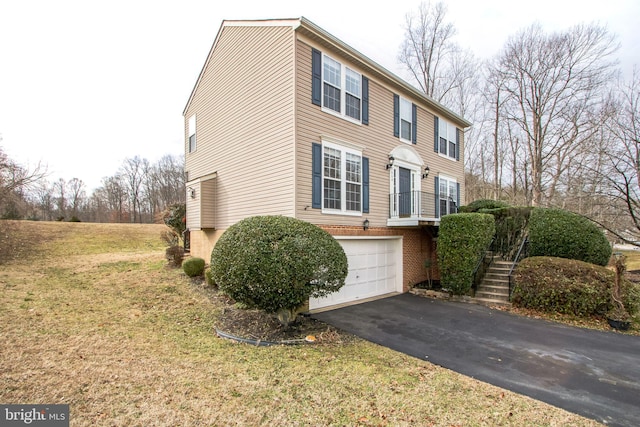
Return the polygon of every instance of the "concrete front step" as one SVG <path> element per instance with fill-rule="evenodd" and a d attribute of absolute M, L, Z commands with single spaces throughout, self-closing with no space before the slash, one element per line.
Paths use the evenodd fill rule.
<path fill-rule="evenodd" d="M 490 292 L 476 291 L 475 296 L 477 298 L 482 298 L 496 300 L 507 302 L 509 301 L 508 296 L 508 295 L 492 293 Z"/>
<path fill-rule="evenodd" d="M 488 298 L 475 297 L 474 299 L 473 297 L 473 302 L 484 305 L 489 306 L 511 307 L 511 303 L 507 301 Z"/>
<path fill-rule="evenodd" d="M 508 285 L 509 280 L 509 276 L 507 275 L 491 273 L 487 273 L 484 277 L 485 280 L 494 281 L 501 283 L 507 283 Z"/>
<path fill-rule="evenodd" d="M 493 286 L 479 285 L 476 291 L 477 292 L 484 292 L 502 295 L 508 296 L 509 294 L 509 287 Z"/>

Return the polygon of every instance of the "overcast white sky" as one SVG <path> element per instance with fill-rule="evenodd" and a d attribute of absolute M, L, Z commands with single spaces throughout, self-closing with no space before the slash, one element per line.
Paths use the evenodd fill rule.
<path fill-rule="evenodd" d="M 249 0 L 214 1 L 194 0 L 0 0 L 0 134 L 3 139 L 0 144 L 12 159 L 29 168 L 40 162 L 48 165 L 49 180 L 79 178 L 85 182 L 89 191 L 99 186 L 102 178 L 115 174 L 125 158 L 140 156 L 154 162 L 163 155 L 183 153 L 183 109 L 222 21 L 226 19 L 260 19 L 305 17 L 401 77 L 405 75 L 397 63 L 397 53 L 404 36 L 405 14 L 417 10 L 421 0 L 395 0 L 382 2 L 333 0 L 313 1 L 273 0 L 269 1 Z M 548 31 L 561 30 L 579 23 L 601 23 L 618 36 L 622 45 L 619 58 L 626 73 L 635 64 L 640 65 L 640 0 L 541 0 L 524 2 L 511 0 L 446 0 L 449 18 L 458 29 L 457 41 L 483 59 L 499 51 L 509 36 L 537 21 Z"/>

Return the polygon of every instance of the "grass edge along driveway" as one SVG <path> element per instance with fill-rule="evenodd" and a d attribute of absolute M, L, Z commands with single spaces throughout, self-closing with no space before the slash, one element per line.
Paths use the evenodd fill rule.
<path fill-rule="evenodd" d="M 596 422 L 365 341 L 346 337 L 342 342 L 286 347 L 253 347 L 220 339 L 212 332 L 223 308 L 210 299 L 179 270 L 167 269 L 160 235 L 161 225 L 19 222 L 13 227 L 19 238 L 34 244 L 0 268 L 0 338 L 4 345 L 1 353 L 0 403 L 70 404 L 71 426 L 100 425 L 156 426 L 227 425 L 368 425 L 481 426 L 485 425 L 596 426 Z"/>

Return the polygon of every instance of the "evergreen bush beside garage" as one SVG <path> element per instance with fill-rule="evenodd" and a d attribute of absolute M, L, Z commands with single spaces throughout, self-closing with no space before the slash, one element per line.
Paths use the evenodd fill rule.
<path fill-rule="evenodd" d="M 310 223 L 284 216 L 255 216 L 243 220 L 229 227 L 220 238 L 213 249 L 210 266 L 212 279 L 223 293 L 250 308 L 257 308 L 270 313 L 276 313 L 281 323 L 287 325 L 294 320 L 299 309 L 306 304 L 309 298 L 319 298 L 337 291 L 344 285 L 348 270 L 347 258 L 341 245 L 329 233 Z"/>

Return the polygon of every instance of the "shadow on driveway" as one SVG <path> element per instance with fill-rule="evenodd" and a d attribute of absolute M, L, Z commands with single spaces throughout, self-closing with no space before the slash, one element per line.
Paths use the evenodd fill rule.
<path fill-rule="evenodd" d="M 435 300 L 408 294 L 396 296 L 316 314 L 313 317 L 359 337 L 497 386 L 523 394 L 609 425 L 624 426 L 640 426 L 640 337 L 602 331 L 587 330 L 519 316 L 478 305 Z"/>

